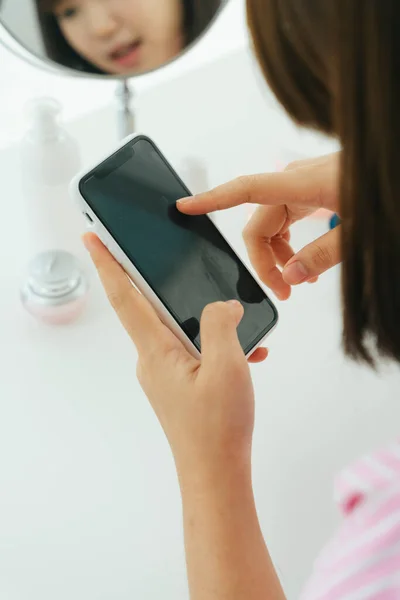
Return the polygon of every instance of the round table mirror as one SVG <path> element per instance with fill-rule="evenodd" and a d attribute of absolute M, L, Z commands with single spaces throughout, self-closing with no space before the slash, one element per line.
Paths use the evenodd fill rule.
<path fill-rule="evenodd" d="M 181 55 L 203 35 L 215 19 L 227 0 L 0 0 L 0 41 L 21 57 L 37 65 L 87 77 L 120 79 L 119 96 L 124 123 L 121 128 L 121 136 L 132 132 L 133 125 L 129 104 L 130 92 L 127 81 L 131 77 L 155 70 L 169 63 Z"/>
<path fill-rule="evenodd" d="M 156 69 L 173 60 L 199 39 L 213 21 L 223 4 L 224 0 L 0 0 L 0 22 L 13 38 L 27 51 L 42 62 L 89 75 L 122 77 L 126 78 Z"/>

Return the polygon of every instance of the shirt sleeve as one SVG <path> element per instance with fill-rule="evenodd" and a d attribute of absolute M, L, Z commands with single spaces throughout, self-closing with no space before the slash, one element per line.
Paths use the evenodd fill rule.
<path fill-rule="evenodd" d="M 345 515 L 342 527 L 323 551 L 314 566 L 313 575 L 300 600 L 400 600 L 400 480 L 390 482 L 386 481 L 386 485 L 373 486 L 370 490 L 362 478 L 356 480 L 359 485 L 346 487 L 345 482 L 350 479 L 348 475 L 338 483 L 337 489 L 342 492 L 338 501 Z"/>

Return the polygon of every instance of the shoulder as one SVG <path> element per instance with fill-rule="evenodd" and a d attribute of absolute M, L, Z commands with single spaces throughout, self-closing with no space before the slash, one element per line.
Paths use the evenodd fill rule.
<path fill-rule="evenodd" d="M 345 516 L 343 525 L 321 554 L 315 564 L 313 577 L 302 598 L 304 600 L 382 600 L 400 598 L 400 445 L 362 459 L 343 472 L 336 481 L 336 498 Z"/>

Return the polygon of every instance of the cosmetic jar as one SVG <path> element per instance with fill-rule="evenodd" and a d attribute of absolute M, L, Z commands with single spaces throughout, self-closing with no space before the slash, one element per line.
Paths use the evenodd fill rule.
<path fill-rule="evenodd" d="M 24 284 L 21 289 L 21 300 L 24 307 L 32 316 L 45 323 L 55 325 L 67 324 L 78 318 L 85 306 L 88 293 L 88 284 L 87 279 L 77 259 L 70 253 L 60 250 L 52 250 L 37 255 L 28 266 L 28 273 Z"/>

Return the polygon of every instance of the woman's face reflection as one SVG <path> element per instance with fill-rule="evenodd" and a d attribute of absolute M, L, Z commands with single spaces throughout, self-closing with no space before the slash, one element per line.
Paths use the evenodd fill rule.
<path fill-rule="evenodd" d="M 133 74 L 147 71 L 166 63 L 180 53 L 184 46 L 183 23 L 183 0 L 61 0 L 55 3 L 54 12 L 62 33 L 71 47 L 90 63 L 107 74 Z"/>

